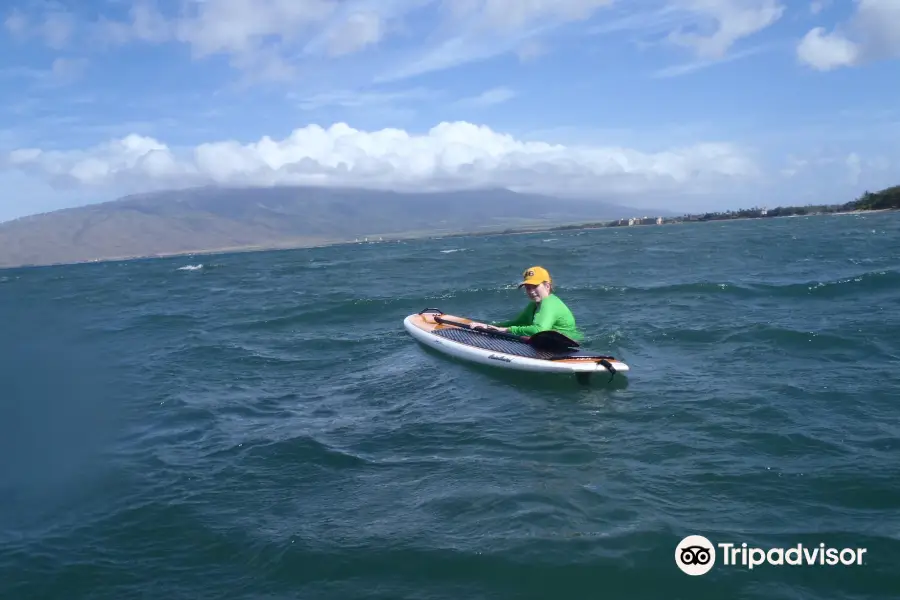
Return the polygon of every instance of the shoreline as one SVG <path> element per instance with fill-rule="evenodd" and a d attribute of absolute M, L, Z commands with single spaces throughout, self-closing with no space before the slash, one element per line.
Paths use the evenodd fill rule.
<path fill-rule="evenodd" d="M 340 246 L 394 243 L 427 239 L 435 240 L 474 237 L 521 235 L 540 233 L 556 233 L 564 231 L 589 231 L 601 229 L 693 224 L 820 216 L 843 216 L 859 214 L 870 214 L 900 211 L 900 207 L 885 209 L 862 209 L 847 211 L 824 211 L 801 214 L 769 215 L 698 219 L 685 219 L 681 217 L 663 219 L 662 223 L 648 223 L 620 224 L 624 219 L 602 222 L 519 229 L 508 229 L 476 232 L 460 232 L 437 234 L 418 232 L 407 234 L 398 233 L 386 235 L 367 236 L 383 238 L 379 240 L 362 241 L 352 240 L 312 241 L 308 243 L 280 244 L 269 246 L 260 245 L 224 248 L 217 248 L 156 254 L 110 257 L 72 261 L 0 266 L 0 271 L 68 266 L 131 261 L 213 256 L 227 254 L 240 254 L 258 252 L 272 252 L 290 250 L 300 250 Z"/>
<path fill-rule="evenodd" d="M 700 219 L 685 219 L 681 217 L 663 219 L 662 223 L 650 223 L 618 224 L 627 219 L 603 222 L 567 225 L 532 229 L 509 229 L 498 232 L 477 232 L 461 234 L 453 234 L 438 236 L 442 239 L 450 237 L 474 237 L 494 235 L 519 235 L 535 233 L 551 233 L 565 231 L 575 231 L 637 227 L 642 227 L 723 222 L 760 220 L 819 216 L 835 216 L 861 214 L 869 214 L 900 211 L 900 207 L 886 209 L 862 209 L 849 211 L 815 212 L 800 214 L 771 215 Z"/>

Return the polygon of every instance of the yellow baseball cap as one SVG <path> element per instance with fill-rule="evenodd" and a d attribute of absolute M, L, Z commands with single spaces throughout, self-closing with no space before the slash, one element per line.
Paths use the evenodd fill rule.
<path fill-rule="evenodd" d="M 527 269 L 523 272 L 523 280 L 518 287 L 525 285 L 539 285 L 545 281 L 552 282 L 549 272 L 541 266 L 534 266 Z"/>

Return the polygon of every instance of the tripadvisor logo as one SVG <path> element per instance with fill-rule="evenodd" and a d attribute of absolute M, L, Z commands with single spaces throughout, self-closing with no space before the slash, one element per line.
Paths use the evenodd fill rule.
<path fill-rule="evenodd" d="M 705 536 L 691 535 L 683 539 L 675 549 L 675 561 L 679 568 L 688 575 L 696 576 L 706 574 L 714 565 L 716 561 L 715 547 Z"/>
<path fill-rule="evenodd" d="M 775 547 L 766 550 L 743 543 L 739 544 L 722 542 L 714 544 L 706 537 L 698 535 L 688 535 L 675 547 L 675 563 L 685 573 L 692 576 L 704 575 L 710 571 L 716 563 L 719 554 L 722 566 L 736 566 L 751 569 L 766 564 L 777 566 L 834 566 L 838 564 L 848 566 L 863 564 L 863 555 L 867 552 L 867 548 L 840 548 L 826 547 L 824 543 L 810 547 L 799 544 L 787 548 Z"/>

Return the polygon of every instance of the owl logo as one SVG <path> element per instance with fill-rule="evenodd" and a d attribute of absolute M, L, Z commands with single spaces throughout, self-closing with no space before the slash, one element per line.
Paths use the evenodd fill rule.
<path fill-rule="evenodd" d="M 675 562 L 679 569 L 688 575 L 695 576 L 704 575 L 712 569 L 716 561 L 715 546 L 705 537 L 697 535 L 691 535 L 684 538 L 675 548 Z"/>

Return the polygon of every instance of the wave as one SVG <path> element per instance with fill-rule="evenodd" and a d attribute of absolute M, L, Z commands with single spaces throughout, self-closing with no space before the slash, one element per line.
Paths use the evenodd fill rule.
<path fill-rule="evenodd" d="M 800 356 L 809 356 L 815 354 L 817 360 L 827 362 L 843 360 L 850 354 L 857 353 L 856 358 L 871 357 L 875 354 L 883 354 L 883 350 L 866 340 L 844 334 L 842 330 L 828 331 L 811 331 L 770 324 L 750 324 L 741 326 L 715 327 L 705 326 L 698 328 L 677 327 L 661 328 L 657 334 L 669 343 L 684 347 L 688 345 L 719 346 L 731 345 L 734 350 L 745 347 L 758 357 L 764 349 L 772 350 L 777 349 L 779 355 L 783 357 L 784 353 L 796 351 Z M 834 355 L 831 361 L 827 358 L 830 353 Z"/>
<path fill-rule="evenodd" d="M 900 289 L 900 272 L 889 270 L 879 270 L 828 280 L 809 280 L 786 283 L 765 283 L 696 281 L 645 286 L 615 286 L 611 285 L 561 286 L 560 290 L 617 292 L 659 296 L 722 294 L 737 296 L 744 298 L 764 296 L 768 297 L 795 298 L 802 297 L 831 298 L 849 294 L 872 293 L 886 291 L 895 291 Z"/>

